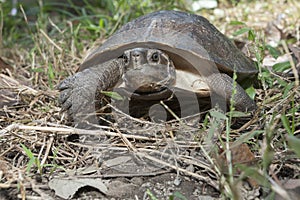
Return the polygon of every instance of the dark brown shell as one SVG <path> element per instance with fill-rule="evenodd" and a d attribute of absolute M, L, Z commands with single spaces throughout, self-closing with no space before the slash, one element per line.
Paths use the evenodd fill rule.
<path fill-rule="evenodd" d="M 214 27 L 208 20 L 201 16 L 177 11 L 159 11 L 138 18 L 126 24 L 108 39 L 104 44 L 93 51 L 88 55 L 80 67 L 81 70 L 118 57 L 122 55 L 125 50 L 138 47 L 156 48 L 166 51 L 173 61 L 176 67 L 185 70 L 185 67 L 189 71 L 198 71 L 203 76 L 218 72 L 224 72 L 230 74 L 235 70 L 239 76 L 239 80 L 243 79 L 258 72 L 252 60 L 248 58 L 225 36 Z"/>

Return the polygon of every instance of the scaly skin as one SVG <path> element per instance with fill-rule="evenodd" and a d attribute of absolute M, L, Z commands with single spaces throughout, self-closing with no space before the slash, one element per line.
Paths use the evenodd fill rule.
<path fill-rule="evenodd" d="M 89 114 L 87 121 L 94 123 L 96 119 L 93 115 L 95 108 L 95 102 L 99 100 L 99 96 L 101 91 L 106 90 L 112 87 L 120 80 L 124 70 L 124 65 L 122 59 L 113 59 L 113 60 L 94 66 L 77 73 L 73 76 L 69 77 L 59 84 L 57 88 L 61 91 L 59 98 L 59 102 L 62 108 L 62 111 L 67 111 L 68 115 L 72 117 L 74 121 L 80 121 Z"/>
<path fill-rule="evenodd" d="M 214 103 L 224 103 L 222 102 L 217 102 L 218 100 L 221 101 L 225 101 L 226 104 L 230 104 L 231 97 L 234 89 L 236 92 L 236 93 L 233 100 L 235 109 L 239 111 L 253 111 L 256 109 L 256 105 L 254 101 L 250 98 L 242 87 L 237 83 L 236 82 L 236 87 L 234 88 L 233 83 L 233 79 L 229 76 L 227 74 L 217 73 L 206 77 L 206 81 L 211 91 L 211 99 L 217 101 Z M 218 96 L 222 98 L 219 100 Z"/>

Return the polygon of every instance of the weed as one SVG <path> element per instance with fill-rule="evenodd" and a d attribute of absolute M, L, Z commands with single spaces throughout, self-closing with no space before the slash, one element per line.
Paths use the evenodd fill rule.
<path fill-rule="evenodd" d="M 28 157 L 29 159 L 28 164 L 27 162 L 27 167 L 26 172 L 29 173 L 32 169 L 32 168 L 35 164 L 38 169 L 38 171 L 41 175 L 42 171 L 42 167 L 40 163 L 40 160 L 34 156 L 33 152 L 24 145 L 22 144 L 20 144 L 23 149 Z"/>

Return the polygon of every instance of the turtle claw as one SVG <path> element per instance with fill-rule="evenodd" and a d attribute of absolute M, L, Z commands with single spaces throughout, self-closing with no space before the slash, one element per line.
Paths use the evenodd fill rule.
<path fill-rule="evenodd" d="M 72 88 L 73 84 L 74 86 L 75 77 L 76 75 L 69 77 L 58 84 L 56 88 L 61 91 L 67 89 Z"/>
<path fill-rule="evenodd" d="M 72 104 L 72 103 L 69 98 L 67 98 L 66 94 L 62 93 L 61 94 L 59 98 L 59 103 L 61 106 L 61 111 L 63 112 L 71 110 Z M 66 97 L 61 97 L 63 95 Z"/>
<path fill-rule="evenodd" d="M 57 89 L 61 91 L 58 100 L 58 102 L 62 108 L 61 112 L 67 112 L 68 115 L 74 118 L 73 114 L 79 113 L 84 114 L 87 112 L 92 112 L 92 107 L 94 100 L 97 87 L 98 86 L 94 84 L 97 82 L 97 75 L 88 69 L 81 72 L 79 72 L 58 84 Z"/>
<path fill-rule="evenodd" d="M 72 102 L 71 99 L 74 94 L 73 95 L 74 90 L 73 89 L 75 85 L 76 79 L 76 75 L 69 77 L 57 85 L 56 89 L 60 90 L 60 94 L 58 99 L 58 103 L 60 104 L 62 109 L 61 112 L 65 112 L 66 110 L 69 114 L 72 106 Z"/>
<path fill-rule="evenodd" d="M 70 95 L 71 91 L 69 88 L 68 90 L 66 89 L 62 91 L 61 91 L 58 99 L 58 103 L 61 105 L 62 105 L 66 102 L 68 98 L 71 94 Z"/>

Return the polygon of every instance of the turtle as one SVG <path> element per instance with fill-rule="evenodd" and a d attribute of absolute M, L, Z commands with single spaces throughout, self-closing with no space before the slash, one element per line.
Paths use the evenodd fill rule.
<path fill-rule="evenodd" d="M 68 111 L 69 115 L 75 115 L 79 113 L 92 113 L 95 108 L 95 102 L 103 96 L 102 91 L 113 90 L 117 88 L 123 88 L 123 94 L 132 99 L 139 99 L 139 102 L 157 100 L 168 99 L 178 91 L 187 91 L 197 95 L 206 96 L 208 91 L 212 101 L 229 104 L 232 97 L 235 109 L 239 111 L 253 112 L 257 108 L 255 101 L 250 98 L 239 83 L 246 81 L 253 82 L 258 72 L 254 62 L 240 51 L 232 42 L 204 17 L 186 12 L 170 10 L 163 10 L 150 13 L 133 20 L 124 25 L 112 35 L 101 45 L 90 52 L 84 59 L 77 72 L 64 80 L 57 86 L 60 91 L 59 102 L 63 111 Z M 232 78 L 235 73 L 236 81 Z"/>

